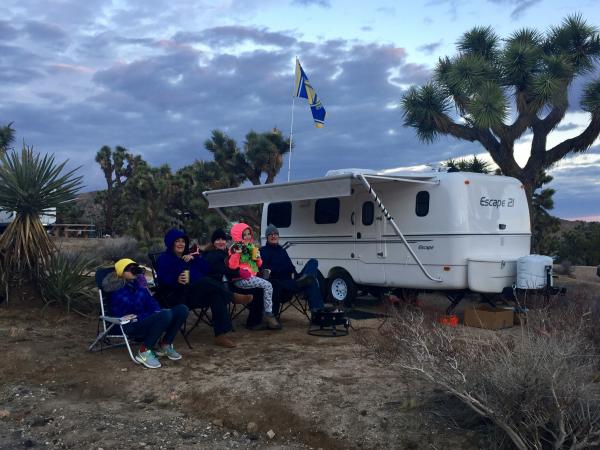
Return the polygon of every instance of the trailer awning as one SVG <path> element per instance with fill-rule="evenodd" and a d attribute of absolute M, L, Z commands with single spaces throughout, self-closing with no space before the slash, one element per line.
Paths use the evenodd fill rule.
<path fill-rule="evenodd" d="M 206 191 L 202 193 L 209 203 L 209 208 L 216 208 L 276 202 L 305 200 L 322 198 L 351 196 L 352 186 L 359 183 L 352 173 L 346 174 L 308 180 L 275 184 L 261 185 Z M 438 184 L 434 177 L 404 177 L 382 176 L 371 174 L 364 176 L 378 181 L 393 181 L 429 184 Z"/>

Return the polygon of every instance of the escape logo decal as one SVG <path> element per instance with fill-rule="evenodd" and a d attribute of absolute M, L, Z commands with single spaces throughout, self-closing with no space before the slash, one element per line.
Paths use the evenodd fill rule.
<path fill-rule="evenodd" d="M 488 198 L 484 196 L 480 198 L 480 206 L 497 208 L 504 207 L 514 207 L 514 198 L 499 199 Z"/>

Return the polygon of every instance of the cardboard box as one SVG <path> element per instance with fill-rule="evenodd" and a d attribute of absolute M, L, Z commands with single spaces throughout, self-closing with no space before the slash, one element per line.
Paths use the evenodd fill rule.
<path fill-rule="evenodd" d="M 465 309 L 464 318 L 464 324 L 467 326 L 495 330 L 513 327 L 514 321 L 514 310 L 495 308 L 487 306 L 479 306 Z"/>

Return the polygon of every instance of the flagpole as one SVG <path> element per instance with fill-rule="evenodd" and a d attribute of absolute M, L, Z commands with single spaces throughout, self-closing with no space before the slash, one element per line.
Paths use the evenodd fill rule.
<path fill-rule="evenodd" d="M 292 151 L 293 129 L 294 108 L 295 104 L 295 98 L 293 95 L 292 100 L 292 112 L 291 117 L 290 138 L 289 150 L 288 167 L 288 174 L 287 181 L 290 182 L 291 170 Z"/>

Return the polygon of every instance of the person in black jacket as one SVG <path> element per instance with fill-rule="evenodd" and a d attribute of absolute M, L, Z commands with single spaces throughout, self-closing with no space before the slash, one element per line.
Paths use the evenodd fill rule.
<path fill-rule="evenodd" d="M 270 280 L 275 290 L 274 299 L 279 304 L 291 294 L 302 292 L 306 295 L 310 310 L 315 311 L 323 308 L 324 304 L 317 278 L 318 268 L 318 263 L 316 259 L 310 259 L 305 265 L 300 273 L 297 272 L 287 252 L 279 243 L 279 230 L 273 225 L 268 225 L 265 231 L 265 236 L 267 240 L 267 244 L 259 249 L 263 261 L 262 269 L 270 269 Z"/>
<path fill-rule="evenodd" d="M 233 330 L 227 305 L 230 302 L 245 304 L 252 300 L 252 296 L 239 294 L 230 292 L 223 284 L 209 277 L 210 266 L 203 256 L 189 253 L 189 238 L 182 230 L 172 229 L 166 235 L 164 240 L 166 248 L 165 252 L 160 255 L 157 261 L 157 271 L 158 283 L 164 297 L 185 303 L 189 308 L 210 307 L 211 311 L 216 345 L 229 348 L 235 347 L 235 343 L 229 338 L 228 333 Z"/>
<path fill-rule="evenodd" d="M 231 279 L 240 277 L 239 269 L 230 269 L 226 262 L 228 257 L 227 244 L 228 237 L 223 229 L 216 229 L 211 236 L 211 243 L 204 250 L 202 254 L 205 260 L 210 267 L 209 271 L 207 275 L 216 281 L 222 282 L 227 285 Z M 249 291 L 244 289 L 244 292 L 253 292 L 255 300 L 251 301 L 247 306 L 249 313 L 246 324 L 246 328 L 254 330 L 263 330 L 268 328 L 263 323 L 263 304 L 261 300 L 263 295 L 261 289 L 253 289 Z"/>

